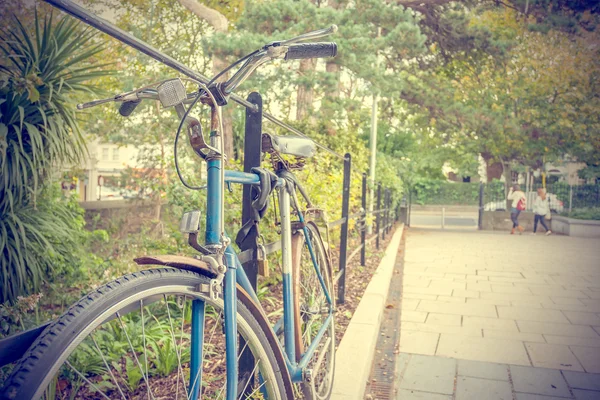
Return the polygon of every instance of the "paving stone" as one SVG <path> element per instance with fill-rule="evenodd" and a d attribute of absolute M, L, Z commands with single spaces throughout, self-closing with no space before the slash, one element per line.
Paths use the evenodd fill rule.
<path fill-rule="evenodd" d="M 517 326 L 514 320 L 510 319 L 488 318 L 476 317 L 468 316 L 464 316 L 463 321 L 463 326 L 468 327 L 477 327 L 483 329 L 487 329 L 502 330 L 512 332 L 518 332 Z"/>
<path fill-rule="evenodd" d="M 503 364 L 465 360 L 458 360 L 458 376 L 464 376 L 505 381 L 509 381 L 508 372 L 508 366 Z"/>
<path fill-rule="evenodd" d="M 511 302 L 507 299 L 502 300 L 498 299 L 478 298 L 467 298 L 466 301 L 467 304 L 488 305 L 498 305 L 511 306 Z"/>
<path fill-rule="evenodd" d="M 461 326 L 461 321 L 462 317 L 459 315 L 444 314 L 434 313 L 429 313 L 425 322 L 428 324 L 442 325 Z"/>
<path fill-rule="evenodd" d="M 441 334 L 437 350 L 436 355 L 470 360 L 522 365 L 530 365 L 529 359 L 522 343 L 517 341 L 501 339 L 469 337 L 456 335 L 445 334 Z"/>
<path fill-rule="evenodd" d="M 418 391 L 405 389 L 401 389 L 397 391 L 397 400 L 452 400 L 452 395 L 447 395 L 439 394 L 428 392 Z"/>
<path fill-rule="evenodd" d="M 522 274 L 518 272 L 508 271 L 504 271 L 484 270 L 478 270 L 477 276 L 478 275 L 494 277 L 499 277 L 518 278 L 523 278 Z"/>
<path fill-rule="evenodd" d="M 436 300 L 438 296 L 439 295 L 424 294 L 412 293 L 408 293 L 404 292 L 402 295 L 402 299 L 417 299 L 422 300 L 420 299 L 429 300 Z"/>
<path fill-rule="evenodd" d="M 571 351 L 568 346 L 537 343 L 526 343 L 525 345 L 532 361 L 534 367 L 550 368 L 577 371 L 583 371 L 583 368 L 575 356 Z"/>
<path fill-rule="evenodd" d="M 600 347 L 600 335 L 597 338 L 591 337 L 588 338 L 584 337 L 562 336 L 552 335 L 543 335 L 547 343 L 552 344 L 572 345 L 581 346 Z"/>
<path fill-rule="evenodd" d="M 497 316 L 495 307 L 491 305 L 454 304 L 426 301 L 422 301 L 417 308 L 417 310 L 437 313 L 474 316 L 491 317 L 493 318 Z"/>
<path fill-rule="evenodd" d="M 483 329 L 483 337 L 490 338 L 495 338 L 511 340 L 515 340 L 524 342 L 528 342 L 547 343 L 543 335 L 535 333 L 514 332 L 510 331 L 503 330 Z"/>
<path fill-rule="evenodd" d="M 582 365 L 586 372 L 595 373 L 600 373 L 600 348 L 595 347 L 573 346 L 568 346 L 575 355 Z"/>
<path fill-rule="evenodd" d="M 436 357 L 422 356 L 415 355 L 411 359 L 405 371 L 401 381 L 398 387 L 400 389 L 406 389 L 452 395 L 454 390 L 454 381 L 456 369 L 456 361 L 452 359 Z"/>
<path fill-rule="evenodd" d="M 498 314 L 499 318 L 504 318 L 508 319 L 530 321 L 564 323 L 569 323 L 569 321 L 560 311 L 540 308 L 516 307 L 497 306 Z"/>
<path fill-rule="evenodd" d="M 572 388 L 577 389 L 593 390 L 600 391 L 600 374 L 595 374 L 579 372 L 569 371 L 563 371 L 563 374 L 568 383 Z"/>
<path fill-rule="evenodd" d="M 576 400 L 599 400 L 600 398 L 600 391 L 591 391 L 575 389 L 573 391 Z"/>
<path fill-rule="evenodd" d="M 491 286 L 489 283 L 483 282 L 477 282 L 471 283 L 473 282 L 467 282 L 467 290 L 482 292 L 490 292 L 492 291 Z"/>
<path fill-rule="evenodd" d="M 566 382 L 558 370 L 528 367 L 516 366 L 511 365 L 510 368 L 514 389 L 517 392 L 529 393 L 534 394 L 570 398 L 570 393 Z"/>
<path fill-rule="evenodd" d="M 590 337 L 595 338 L 599 337 L 598 333 L 589 326 L 574 325 L 570 324 L 554 323 L 531 321 L 516 320 L 520 332 L 524 332 L 546 334 L 565 336 L 586 337 Z"/>
<path fill-rule="evenodd" d="M 518 287 L 513 285 L 499 284 L 493 284 L 491 285 L 492 289 L 492 292 L 496 293 L 513 294 L 532 294 L 532 292 L 526 287 Z"/>
<path fill-rule="evenodd" d="M 441 325 L 424 323 L 408 322 L 402 322 L 402 333 L 405 330 L 410 331 L 410 330 L 414 331 L 425 332 L 444 333 L 455 334 L 469 336 L 482 337 L 482 330 L 476 328 L 456 326 L 446 325 Z"/>
<path fill-rule="evenodd" d="M 457 378 L 456 400 L 477 400 L 481 399 L 496 400 L 512 400 L 513 397 L 510 383 L 508 382 L 461 376 Z"/>
<path fill-rule="evenodd" d="M 403 310 L 401 313 L 401 321 L 421 322 L 425 322 L 427 316 L 427 312 L 419 311 L 409 311 L 411 310 L 405 311 Z"/>
<path fill-rule="evenodd" d="M 516 400 L 557 400 L 574 399 L 571 397 L 563 397 L 545 396 L 533 394 L 525 393 L 515 393 L 516 397 Z"/>
<path fill-rule="evenodd" d="M 479 291 L 470 290 L 458 289 L 454 289 L 451 296 L 475 298 L 479 298 L 481 296 L 480 295 Z"/>
<path fill-rule="evenodd" d="M 585 325 L 596 325 L 600 324 L 600 317 L 594 313 L 588 312 L 566 311 L 561 311 L 568 319 L 572 324 Z"/>
<path fill-rule="evenodd" d="M 556 304 L 571 304 L 582 305 L 585 304 L 578 299 L 579 298 L 564 297 L 554 296 L 550 296 L 550 299 Z"/>
<path fill-rule="evenodd" d="M 463 297 L 447 296 L 439 295 L 436 300 L 440 302 L 457 303 L 466 303 L 467 298 Z"/>
<path fill-rule="evenodd" d="M 444 295 L 451 296 L 453 288 L 447 287 L 449 288 L 443 287 L 443 288 L 438 286 L 431 288 L 432 287 L 422 288 L 412 287 L 408 286 L 403 288 L 404 293 L 420 294 L 435 295 L 437 298 L 437 295 Z"/>
<path fill-rule="evenodd" d="M 434 355 L 438 344 L 440 334 L 437 333 L 427 332 L 409 331 L 402 329 L 400 336 L 400 344 L 399 348 L 401 352 L 428 355 Z"/>
<path fill-rule="evenodd" d="M 420 301 L 419 299 L 402 299 L 401 302 L 402 311 L 414 311 L 418 305 Z"/>

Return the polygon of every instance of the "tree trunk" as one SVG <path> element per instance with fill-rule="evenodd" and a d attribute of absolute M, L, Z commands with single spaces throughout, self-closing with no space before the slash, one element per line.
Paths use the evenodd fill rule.
<path fill-rule="evenodd" d="M 297 99 L 296 120 L 302 120 L 312 115 L 312 107 L 314 96 L 314 92 L 313 85 L 309 83 L 302 83 L 298 85 L 297 94 Z M 300 61 L 299 72 L 300 75 L 306 75 L 314 72 L 316 65 L 316 59 L 304 59 Z"/>
<path fill-rule="evenodd" d="M 498 162 L 493 162 L 491 154 L 486 152 L 480 153 L 486 164 L 486 174 L 487 182 L 492 182 L 493 179 L 501 179 L 503 172 L 503 168 L 502 163 Z"/>
<path fill-rule="evenodd" d="M 503 162 L 504 169 L 505 183 L 505 191 L 506 195 L 508 194 L 512 185 L 512 170 L 509 162 Z M 506 210 L 510 210 L 511 208 L 512 201 L 506 199 Z"/>

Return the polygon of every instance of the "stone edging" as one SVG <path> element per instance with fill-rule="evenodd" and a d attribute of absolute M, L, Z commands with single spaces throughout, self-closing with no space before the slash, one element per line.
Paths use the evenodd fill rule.
<path fill-rule="evenodd" d="M 402 224 L 395 232 L 376 271 L 367 287 L 359 304 L 347 328 L 336 353 L 335 372 L 333 389 L 331 400 L 340 400 L 363 399 L 367 381 L 370 375 L 373 358 L 384 310 L 385 304 L 404 227 Z"/>
<path fill-rule="evenodd" d="M 553 215 L 552 218 L 554 220 L 563 221 L 570 224 L 591 225 L 596 226 L 600 226 L 600 221 L 598 220 L 587 220 L 572 218 L 567 217 L 563 216 Z"/>

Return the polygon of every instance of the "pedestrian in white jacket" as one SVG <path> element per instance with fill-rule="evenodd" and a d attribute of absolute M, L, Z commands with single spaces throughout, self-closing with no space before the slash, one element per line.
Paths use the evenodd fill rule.
<path fill-rule="evenodd" d="M 546 215 L 550 214 L 550 209 L 549 200 L 546 193 L 545 189 L 541 188 L 537 188 L 537 197 L 534 202 L 533 206 L 534 216 L 534 221 L 533 234 L 536 234 L 538 222 L 544 227 L 546 231 L 546 235 L 550 235 L 552 233 L 546 224 L 545 219 Z"/>

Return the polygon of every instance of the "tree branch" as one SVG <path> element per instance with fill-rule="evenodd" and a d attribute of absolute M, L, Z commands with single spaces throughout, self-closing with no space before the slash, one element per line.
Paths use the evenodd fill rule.
<path fill-rule="evenodd" d="M 210 8 L 202 4 L 195 0 L 177 0 L 179 3 L 198 17 L 204 20 L 214 28 L 218 32 L 226 32 L 228 25 L 228 21 L 226 17 L 218 11 Z"/>

